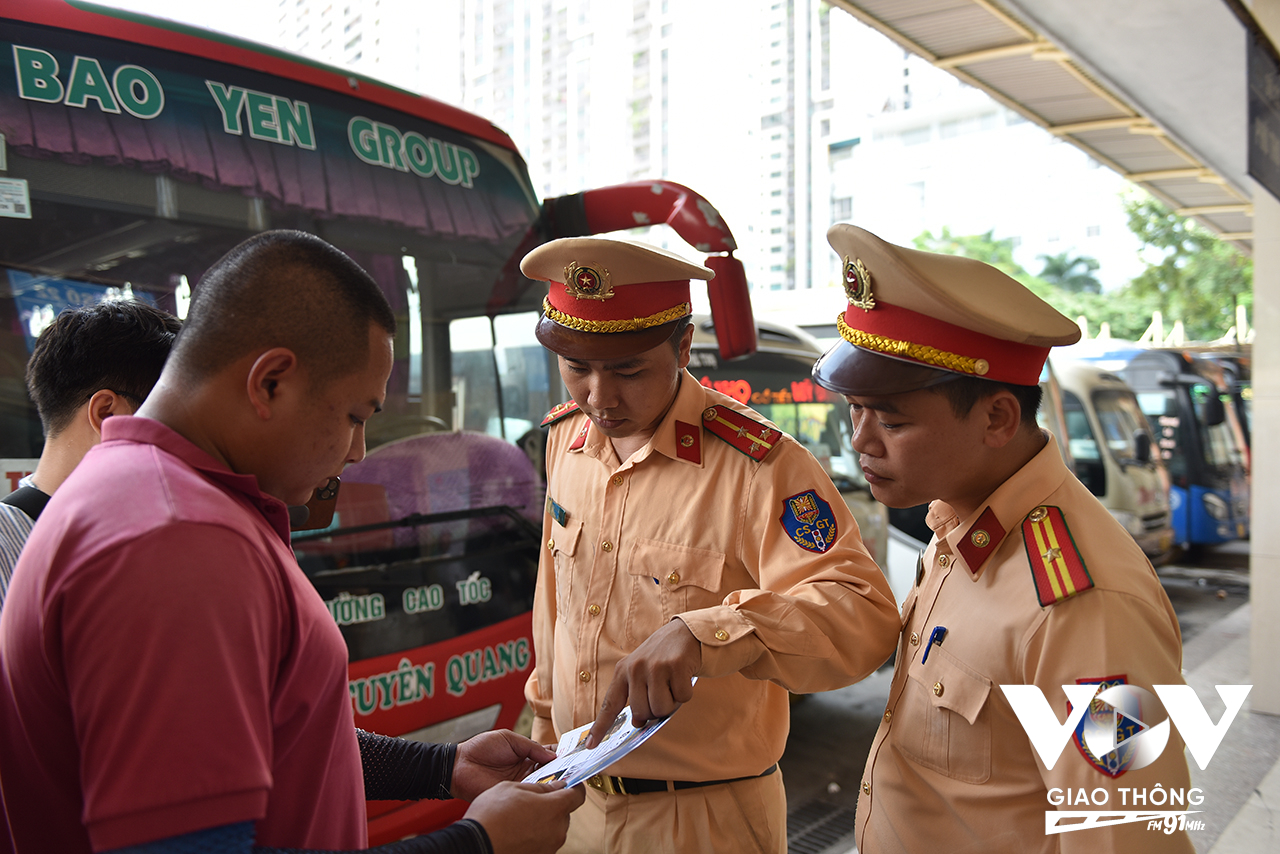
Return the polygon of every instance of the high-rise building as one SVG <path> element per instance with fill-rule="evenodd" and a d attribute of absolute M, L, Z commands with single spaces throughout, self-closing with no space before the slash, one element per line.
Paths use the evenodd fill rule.
<path fill-rule="evenodd" d="M 254 7 L 254 14 L 263 20 L 255 27 L 246 22 L 226 21 L 221 28 L 236 31 L 309 58 L 452 103 L 460 97 L 461 82 L 456 55 L 458 19 L 457 0 L 435 0 L 427 5 L 415 0 L 279 0 Z"/>
<path fill-rule="evenodd" d="M 276 0 L 235 19 L 200 8 L 196 23 L 262 39 L 279 47 L 460 106 L 489 119 L 512 136 L 544 198 L 632 180 L 663 177 L 688 185 L 716 205 L 733 231 L 759 306 L 808 304 L 792 292 L 837 288 L 840 268 L 824 237 L 831 222 L 852 221 L 906 245 L 921 231 L 949 226 L 953 234 L 993 232 L 1020 244 L 1014 256 L 1031 272 L 1039 272 L 1039 255 L 1067 252 L 1098 258 L 1104 285 L 1119 284 L 1136 272 L 1136 244 L 1126 232 L 1116 196 L 1125 182 L 1078 152 L 821 0 L 430 0 Z M 688 254 L 689 248 L 663 228 L 644 237 Z M 123 4 L 178 15 L 158 0 L 116 0 Z"/>
<path fill-rule="evenodd" d="M 742 34 L 749 28 L 750 12 L 732 4 L 678 0 L 455 0 L 460 6 L 462 89 L 459 106 L 488 117 L 510 133 L 525 155 L 536 186 L 549 196 L 632 180 L 664 177 L 686 184 L 711 199 L 737 233 L 747 228 L 745 173 L 748 152 L 742 144 L 749 113 Z"/>

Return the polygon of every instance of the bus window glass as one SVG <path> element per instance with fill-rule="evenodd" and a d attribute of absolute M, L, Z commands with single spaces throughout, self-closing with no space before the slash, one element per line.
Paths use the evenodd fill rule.
<path fill-rule="evenodd" d="M 1137 453 L 1135 435 L 1140 431 L 1149 430 L 1147 422 L 1132 394 L 1118 390 L 1097 390 L 1092 395 L 1096 413 L 1103 435 L 1103 441 L 1114 459 L 1121 462 L 1127 462 L 1136 459 Z"/>
<path fill-rule="evenodd" d="M 496 429 L 497 397 L 497 373 L 491 324 L 487 317 L 471 317 L 450 321 L 449 328 L 452 369 L 452 388 L 454 400 L 454 428 L 478 432 L 488 432 L 491 418 Z"/>
<path fill-rule="evenodd" d="M 1064 389 L 1061 394 L 1070 451 L 1076 474 L 1080 481 L 1095 495 L 1104 495 L 1106 491 L 1106 471 L 1102 459 L 1100 449 L 1082 402 L 1077 395 Z"/>
<path fill-rule="evenodd" d="M 552 387 L 554 363 L 533 333 L 539 316 L 535 311 L 499 316 L 494 319 L 495 357 L 501 382 L 504 432 L 500 435 L 490 428 L 485 431 L 513 442 L 538 425 L 549 407 L 548 402 Z M 559 387 L 558 370 L 554 384 Z"/>
<path fill-rule="evenodd" d="M 1155 391 L 1141 391 L 1136 394 L 1140 408 L 1154 432 L 1161 456 L 1168 466 L 1170 477 L 1176 481 L 1186 478 L 1188 474 L 1186 457 L 1184 453 L 1178 453 L 1185 445 L 1183 440 L 1181 419 L 1178 410 L 1176 393 L 1171 388 Z"/>
<path fill-rule="evenodd" d="M 1078 396 L 1069 391 L 1063 391 L 1063 406 L 1066 417 L 1070 448 L 1073 458 L 1080 460 L 1097 461 L 1101 459 L 1099 448 L 1085 410 Z"/>
<path fill-rule="evenodd" d="M 1205 462 L 1213 467 L 1224 468 L 1243 464 L 1243 457 L 1234 439 L 1230 425 L 1226 421 L 1210 426 L 1205 424 L 1205 407 L 1211 399 L 1220 397 L 1218 390 L 1214 386 L 1204 383 L 1195 383 L 1190 389 L 1193 403 L 1203 438 Z"/>

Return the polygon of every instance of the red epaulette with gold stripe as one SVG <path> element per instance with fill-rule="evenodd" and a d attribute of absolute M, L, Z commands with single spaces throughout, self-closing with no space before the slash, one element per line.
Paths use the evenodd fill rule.
<path fill-rule="evenodd" d="M 558 421 L 578 411 L 580 406 L 574 401 L 570 401 L 563 403 L 557 405 L 545 415 L 540 425 L 545 427 Z"/>
<path fill-rule="evenodd" d="M 1094 584 L 1073 539 L 1060 509 L 1053 506 L 1038 506 L 1023 521 L 1024 542 L 1040 605 L 1046 607 L 1091 588 Z"/>
<path fill-rule="evenodd" d="M 712 406 L 703 411 L 703 422 L 706 429 L 746 455 L 758 461 L 763 460 L 774 447 L 782 436 L 781 432 L 758 422 L 741 413 L 726 406 Z"/>

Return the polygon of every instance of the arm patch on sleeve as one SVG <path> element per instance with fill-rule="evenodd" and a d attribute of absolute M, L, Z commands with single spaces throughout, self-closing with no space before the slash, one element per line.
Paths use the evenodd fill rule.
<path fill-rule="evenodd" d="M 813 490 L 806 490 L 783 500 L 783 512 L 779 520 L 792 541 L 805 550 L 817 553 L 825 553 L 833 546 L 838 536 L 838 526 L 830 505 Z"/>

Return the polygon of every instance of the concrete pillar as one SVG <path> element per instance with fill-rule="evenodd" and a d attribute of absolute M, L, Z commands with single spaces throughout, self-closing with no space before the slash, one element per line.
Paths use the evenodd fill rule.
<path fill-rule="evenodd" d="M 1250 550 L 1251 596 L 1251 675 L 1254 685 L 1249 702 L 1254 711 L 1280 715 L 1280 525 L 1275 524 L 1280 517 L 1280 433 L 1272 428 L 1280 422 L 1280 201 L 1262 186 L 1255 184 L 1253 194 L 1254 216 L 1254 304 L 1252 324 L 1256 331 L 1252 354 L 1253 415 L 1252 466 L 1252 536 Z M 1280 0 L 1257 0 L 1249 5 L 1255 17 L 1274 43 L 1280 45 Z"/>

